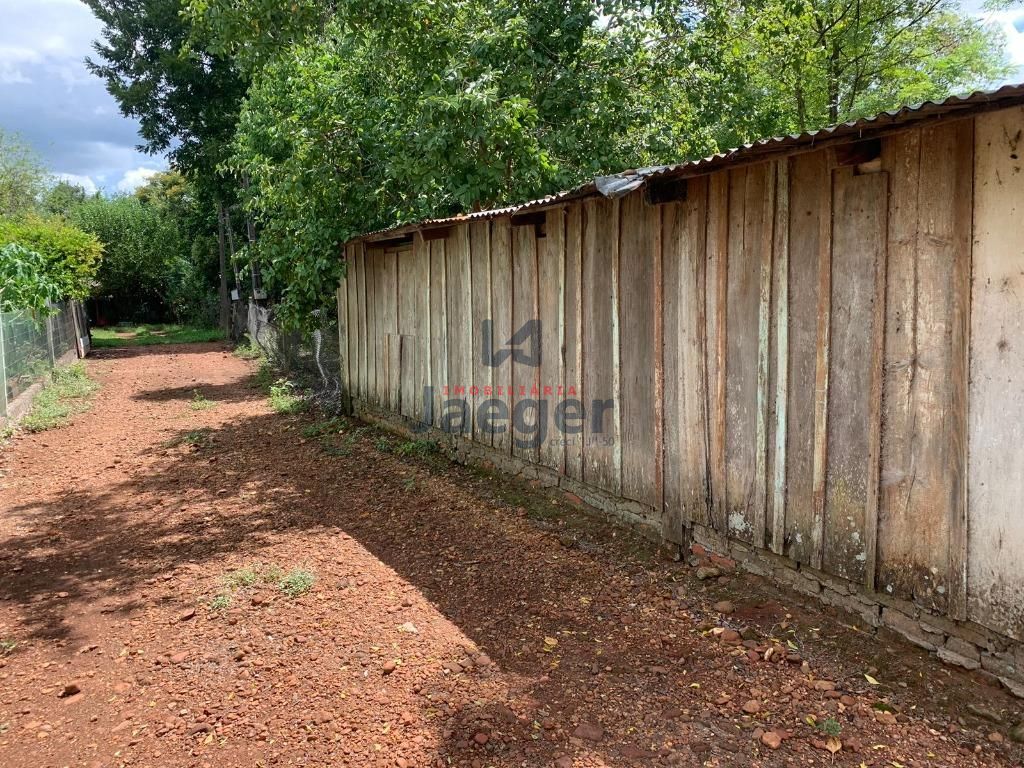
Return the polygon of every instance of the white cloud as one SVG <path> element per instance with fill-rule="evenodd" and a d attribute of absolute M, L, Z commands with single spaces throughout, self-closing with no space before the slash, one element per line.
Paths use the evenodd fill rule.
<path fill-rule="evenodd" d="M 139 187 L 143 185 L 151 178 L 159 172 L 157 169 L 142 167 L 127 171 L 116 185 L 116 189 L 120 192 L 125 193 L 129 193 L 133 192 Z"/>
<path fill-rule="evenodd" d="M 66 182 L 83 188 L 87 195 L 94 195 L 98 190 L 98 186 L 89 176 L 69 173 L 57 173 L 53 175 L 57 180 Z"/>

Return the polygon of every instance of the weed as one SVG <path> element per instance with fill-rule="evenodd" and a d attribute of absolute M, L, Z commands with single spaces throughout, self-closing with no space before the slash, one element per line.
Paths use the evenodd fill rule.
<path fill-rule="evenodd" d="M 228 573 L 224 578 L 225 585 L 233 589 L 241 587 L 248 587 L 257 584 L 260 580 L 258 566 L 250 566 L 243 568 L 237 569 Z"/>
<path fill-rule="evenodd" d="M 435 442 L 428 440 L 415 440 L 404 442 L 398 445 L 394 450 L 395 455 L 402 457 L 412 457 L 423 458 L 432 454 L 437 450 L 437 446 Z"/>
<path fill-rule="evenodd" d="M 91 330 L 92 344 L 93 348 L 111 348 L 186 343 L 194 343 L 220 341 L 225 337 L 219 329 L 174 325 L 142 325 L 131 329 L 119 328 L 95 328 Z"/>
<path fill-rule="evenodd" d="M 870 706 L 877 711 L 884 712 L 890 712 L 895 713 L 897 710 L 887 703 L 883 701 L 876 701 Z"/>
<path fill-rule="evenodd" d="M 417 486 L 415 478 L 409 478 L 404 481 L 403 486 L 404 490 L 408 493 L 413 492 Z"/>
<path fill-rule="evenodd" d="M 230 607 L 232 600 L 230 594 L 222 593 L 210 600 L 209 609 L 212 611 L 218 612 L 226 610 Z"/>
<path fill-rule="evenodd" d="M 279 379 L 276 383 L 272 384 L 269 389 L 271 406 L 275 412 L 282 414 L 293 414 L 303 412 L 306 408 L 306 403 L 300 394 L 296 393 L 296 388 L 294 384 L 284 379 Z"/>
<path fill-rule="evenodd" d="M 254 343 L 247 338 L 245 342 L 235 347 L 234 354 L 240 358 L 246 360 L 259 360 L 265 357 L 265 353 L 259 345 Z"/>
<path fill-rule="evenodd" d="M 386 437 L 379 437 L 374 444 L 377 451 L 384 453 L 393 453 L 393 446 L 391 441 Z"/>
<path fill-rule="evenodd" d="M 837 738 L 842 734 L 842 725 L 834 718 L 830 717 L 822 721 L 815 723 L 815 728 L 829 736 Z"/>
<path fill-rule="evenodd" d="M 341 432 L 345 428 L 346 424 L 345 420 L 338 418 L 333 418 L 306 426 L 302 431 L 303 438 L 315 438 Z"/>
<path fill-rule="evenodd" d="M 0 656 L 6 656 L 13 652 L 17 645 L 17 643 L 13 640 L 8 638 L 0 639 Z"/>
<path fill-rule="evenodd" d="M 54 369 L 51 373 L 51 383 L 38 394 L 31 410 L 21 423 L 23 428 L 31 432 L 37 432 L 65 425 L 71 417 L 88 409 L 89 400 L 98 388 L 98 384 L 88 377 L 83 363 L 75 363 L 66 367 Z"/>
<path fill-rule="evenodd" d="M 185 444 L 197 447 L 204 447 L 212 441 L 212 430 L 208 427 L 195 430 L 191 430 L 172 439 L 164 443 L 162 447 L 170 448 Z"/>
<path fill-rule="evenodd" d="M 294 598 L 306 593 L 312 588 L 315 580 L 313 573 L 308 570 L 301 568 L 297 568 L 292 570 L 278 581 L 279 588 L 286 596 Z"/>
<path fill-rule="evenodd" d="M 216 406 L 216 402 L 209 400 L 196 388 L 193 392 L 193 397 L 191 401 L 190 406 L 193 410 L 198 411 L 206 410 Z"/>

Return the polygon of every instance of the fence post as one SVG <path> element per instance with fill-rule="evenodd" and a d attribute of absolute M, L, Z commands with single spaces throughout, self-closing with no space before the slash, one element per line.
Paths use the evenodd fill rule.
<path fill-rule="evenodd" d="M 55 367 L 56 361 L 56 356 L 54 347 L 53 324 L 53 314 L 46 314 L 46 325 L 47 345 L 49 350 L 49 354 L 51 362 L 51 368 Z M 52 305 L 48 304 L 48 308 L 52 308 Z"/>
<path fill-rule="evenodd" d="M 4 313 L 0 312 L 0 407 L 0 412 L 5 418 L 8 414 L 8 394 L 6 364 L 5 346 L 4 337 Z"/>

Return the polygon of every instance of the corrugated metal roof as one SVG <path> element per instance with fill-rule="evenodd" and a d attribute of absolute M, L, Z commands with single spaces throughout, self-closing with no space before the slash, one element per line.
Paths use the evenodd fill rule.
<path fill-rule="evenodd" d="M 540 209 L 571 200 L 600 194 L 609 197 L 620 197 L 642 186 L 648 179 L 678 177 L 708 173 L 720 167 L 778 154 L 785 154 L 827 143 L 837 143 L 871 137 L 918 122 L 951 115 L 970 114 L 1024 103 L 1024 84 L 1014 84 L 987 91 L 976 91 L 968 95 L 957 95 L 938 102 L 928 101 L 813 131 L 761 139 L 711 156 L 669 165 L 627 170 L 614 175 L 598 177 L 575 188 L 516 205 L 437 219 L 430 219 L 364 234 L 354 240 L 375 239 L 400 236 L 424 228 L 451 226 L 466 221 L 492 218 Z"/>

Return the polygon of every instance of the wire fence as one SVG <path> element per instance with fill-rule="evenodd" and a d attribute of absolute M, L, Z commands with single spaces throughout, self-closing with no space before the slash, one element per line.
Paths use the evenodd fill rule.
<path fill-rule="evenodd" d="M 17 402 L 31 387 L 45 378 L 55 365 L 67 358 L 83 356 L 88 350 L 87 322 L 81 305 L 76 302 L 64 302 L 56 306 L 57 314 L 44 318 L 39 318 L 26 311 L 0 313 L 0 397 L 0 418 L 13 416 Z"/>
<path fill-rule="evenodd" d="M 320 407 L 329 412 L 337 411 L 341 405 L 340 364 L 339 341 L 336 310 L 333 306 L 312 313 L 316 330 L 309 333 L 282 330 L 275 320 L 273 309 L 250 303 L 248 307 L 246 332 L 253 344 L 257 345 L 276 368 L 307 391 Z"/>

